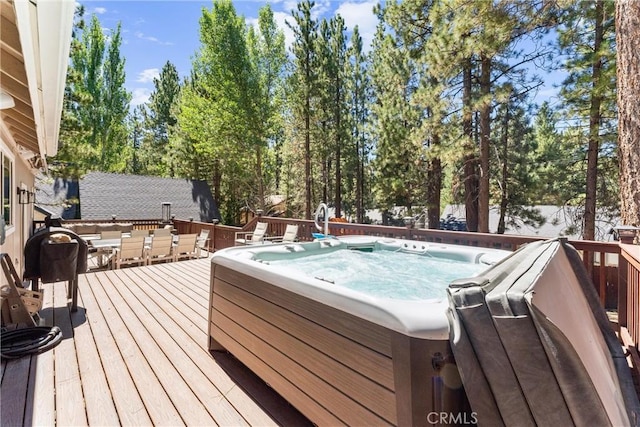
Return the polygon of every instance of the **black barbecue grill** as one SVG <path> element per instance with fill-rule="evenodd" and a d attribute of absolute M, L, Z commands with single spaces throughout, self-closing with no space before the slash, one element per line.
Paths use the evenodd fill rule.
<path fill-rule="evenodd" d="M 71 311 L 77 311 L 77 286 L 78 274 L 86 272 L 87 268 L 87 243 L 75 233 L 62 227 L 48 227 L 37 230 L 25 243 L 25 270 L 23 278 L 31 281 L 31 290 L 38 291 L 38 279 L 45 283 L 50 283 L 64 281 L 68 281 L 67 298 L 71 299 Z"/>

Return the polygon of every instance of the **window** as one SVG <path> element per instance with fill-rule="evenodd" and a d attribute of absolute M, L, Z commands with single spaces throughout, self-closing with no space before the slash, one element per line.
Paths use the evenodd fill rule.
<path fill-rule="evenodd" d="M 2 152 L 2 207 L 5 224 L 8 226 L 13 224 L 12 212 L 13 194 L 12 190 L 13 186 L 13 169 L 12 160 Z"/>

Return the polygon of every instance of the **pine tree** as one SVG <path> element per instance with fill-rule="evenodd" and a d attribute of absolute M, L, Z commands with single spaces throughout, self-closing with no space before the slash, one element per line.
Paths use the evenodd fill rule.
<path fill-rule="evenodd" d="M 419 124 L 420 110 L 411 104 L 411 98 L 415 92 L 417 83 L 414 65 L 407 50 L 390 34 L 385 32 L 384 10 L 377 8 L 380 20 L 374 41 L 371 77 L 376 99 L 372 109 L 377 140 L 374 165 L 376 172 L 374 187 L 377 204 L 382 210 L 389 211 L 395 206 L 405 206 L 409 211 L 414 205 L 423 203 L 423 184 L 425 180 L 426 166 L 424 160 L 422 145 L 411 139 L 411 131 Z"/>
<path fill-rule="evenodd" d="M 363 223 L 365 218 L 365 208 L 367 204 L 364 190 L 367 186 L 365 170 L 368 163 L 368 156 L 371 144 L 367 129 L 367 125 L 369 118 L 369 100 L 371 91 L 367 59 L 363 51 L 363 42 L 357 25 L 352 32 L 348 53 L 349 61 L 346 66 L 348 79 L 347 83 L 348 89 L 346 94 L 350 113 L 348 122 L 351 129 L 351 134 L 353 155 L 348 157 L 353 161 L 347 165 L 354 165 L 347 168 L 347 172 L 355 175 L 348 183 L 353 185 L 355 189 L 354 193 L 355 217 L 357 223 Z"/>
<path fill-rule="evenodd" d="M 312 152 L 312 104 L 317 92 L 316 63 L 315 41 L 317 37 L 317 22 L 311 17 L 311 10 L 316 4 L 312 1 L 305 0 L 297 4 L 297 10 L 292 12 L 296 24 L 290 26 L 294 33 L 295 39 L 291 49 L 294 57 L 293 62 L 293 71 L 290 76 L 289 82 L 291 89 L 290 98 L 294 124 L 294 139 L 303 139 L 302 160 L 304 164 L 304 215 L 305 219 L 311 219 L 312 201 L 312 170 L 311 166 Z"/>
<path fill-rule="evenodd" d="M 559 39 L 561 51 L 569 58 L 566 65 L 569 75 L 563 83 L 561 94 L 565 101 L 565 112 L 573 124 L 573 132 L 579 139 L 587 141 L 578 143 L 586 153 L 586 163 L 584 199 L 584 219 L 583 238 L 590 240 L 595 239 L 595 222 L 597 203 L 598 176 L 603 177 L 607 175 L 599 173 L 599 165 L 612 150 L 606 150 L 607 145 L 615 144 L 615 56 L 614 3 L 602 0 L 582 1 L 574 3 L 568 12 Z"/>
<path fill-rule="evenodd" d="M 180 93 L 180 79 L 175 65 L 168 60 L 163 67 L 158 77 L 153 79 L 154 89 L 150 96 L 144 116 L 146 133 L 140 151 L 144 165 L 145 174 L 161 176 L 175 176 L 175 172 L 172 168 L 169 159 L 169 146 L 170 130 L 176 125 L 177 121 L 175 114 L 175 105 Z"/>

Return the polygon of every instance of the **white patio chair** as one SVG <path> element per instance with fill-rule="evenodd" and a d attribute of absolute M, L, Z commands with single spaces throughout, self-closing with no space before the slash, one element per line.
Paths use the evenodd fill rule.
<path fill-rule="evenodd" d="M 206 250 L 208 254 L 209 250 L 209 238 L 210 230 L 208 229 L 202 229 L 198 235 L 196 244 L 198 251 L 198 259 L 199 257 L 200 259 L 202 250 Z"/>
<path fill-rule="evenodd" d="M 287 243 L 291 243 L 296 241 L 297 239 L 298 230 L 299 226 L 298 225 L 288 224 L 286 227 L 285 232 L 282 238 L 282 242 Z"/>
<path fill-rule="evenodd" d="M 285 231 L 283 236 L 268 237 L 264 239 L 273 243 L 291 243 L 297 241 L 297 235 L 299 226 L 292 224 L 287 224 Z"/>
<path fill-rule="evenodd" d="M 262 222 L 257 222 L 254 230 L 249 232 L 235 232 L 235 241 L 236 245 L 249 245 L 253 244 L 262 243 L 264 240 L 268 225 L 268 223 Z"/>

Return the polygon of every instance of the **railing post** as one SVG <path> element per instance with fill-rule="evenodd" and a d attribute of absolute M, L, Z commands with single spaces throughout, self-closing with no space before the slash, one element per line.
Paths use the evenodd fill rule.
<path fill-rule="evenodd" d="M 629 265 L 622 251 L 619 257 L 618 270 L 618 321 L 619 327 L 627 327 L 628 323 L 627 291 L 628 289 L 628 275 Z M 614 228 L 620 244 L 633 244 L 638 228 L 631 226 L 619 226 Z"/>
<path fill-rule="evenodd" d="M 618 258 L 618 327 L 627 327 L 628 322 L 627 321 L 627 288 L 628 272 L 629 266 L 622 249 Z"/>
<path fill-rule="evenodd" d="M 210 250 L 213 249 L 213 251 L 216 251 L 216 242 L 215 238 L 216 230 L 216 226 L 219 222 L 219 220 L 214 218 L 212 221 L 212 227 L 209 246 L 210 244 Z"/>
<path fill-rule="evenodd" d="M 633 244 L 636 237 L 637 232 L 640 231 L 640 228 L 631 226 L 619 226 L 614 228 L 618 236 L 620 243 L 625 244 Z"/>

